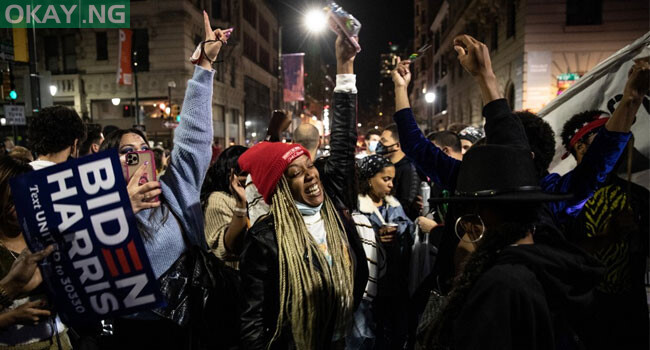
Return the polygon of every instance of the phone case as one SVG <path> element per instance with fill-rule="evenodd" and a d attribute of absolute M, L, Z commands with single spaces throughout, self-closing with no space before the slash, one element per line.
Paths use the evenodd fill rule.
<path fill-rule="evenodd" d="M 330 2 L 327 6 L 329 21 L 330 19 L 330 26 L 333 31 L 338 34 L 339 31 L 344 34 L 347 40 L 355 49 L 358 54 L 361 50 L 361 48 L 357 41 L 353 39 L 353 36 L 358 36 L 362 24 L 353 16 L 347 12 L 340 6 L 334 2 Z"/>
<path fill-rule="evenodd" d="M 154 155 L 151 150 L 132 152 L 126 154 L 125 174 L 125 178 L 128 183 L 133 175 L 139 168 L 142 164 L 146 164 L 146 169 L 144 174 L 138 181 L 139 185 L 142 185 L 150 181 L 156 181 L 156 168 Z M 157 202 L 158 197 L 153 199 Z"/>

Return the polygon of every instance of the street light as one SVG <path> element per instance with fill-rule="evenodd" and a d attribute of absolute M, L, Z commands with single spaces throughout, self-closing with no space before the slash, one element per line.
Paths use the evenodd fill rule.
<path fill-rule="evenodd" d="M 327 19 L 325 14 L 323 10 L 319 9 L 313 9 L 308 11 L 306 15 L 304 20 L 304 24 L 308 30 L 312 33 L 316 34 L 322 32 L 326 27 L 327 23 Z"/>
<path fill-rule="evenodd" d="M 425 94 L 425 101 L 428 103 L 433 103 L 435 101 L 436 97 L 435 93 L 431 92 Z"/>
<path fill-rule="evenodd" d="M 120 98 L 115 98 L 111 99 L 111 101 L 114 106 L 118 106 L 120 104 L 121 100 Z"/>
<path fill-rule="evenodd" d="M 55 85 L 50 85 L 49 88 L 51 96 L 55 96 L 58 90 L 57 86 Z"/>

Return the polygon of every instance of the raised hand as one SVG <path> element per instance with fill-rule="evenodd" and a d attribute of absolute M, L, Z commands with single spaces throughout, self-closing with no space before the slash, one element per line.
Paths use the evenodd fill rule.
<path fill-rule="evenodd" d="M 391 73 L 392 79 L 395 85 L 395 88 L 407 88 L 411 80 L 411 73 L 409 67 L 411 61 L 407 60 L 401 61 L 399 57 L 397 59 L 397 64 L 395 68 Z"/>
<path fill-rule="evenodd" d="M 337 62 L 337 74 L 353 74 L 353 63 L 356 56 L 356 50 L 347 40 L 343 34 L 339 34 L 336 40 L 335 46 Z M 358 41 L 358 37 L 354 35 L 353 40 Z"/>
<path fill-rule="evenodd" d="M 212 63 L 216 61 L 217 57 L 222 46 L 226 44 L 233 30 L 232 28 L 223 30 L 219 29 L 213 30 L 211 26 L 208 14 L 204 10 L 203 14 L 204 20 L 205 39 L 205 43 L 203 46 L 203 54 L 199 63 L 203 67 L 210 70 Z"/>
<path fill-rule="evenodd" d="M 461 65 L 473 76 L 480 75 L 493 75 L 489 51 L 485 44 L 468 35 L 463 34 L 454 38 L 454 48 L 458 54 L 458 59 Z"/>
<path fill-rule="evenodd" d="M 650 92 L 650 58 L 646 57 L 635 61 L 635 63 L 630 70 L 624 92 L 624 96 L 634 99 L 640 100 Z"/>
<path fill-rule="evenodd" d="M 288 129 L 291 124 L 291 119 L 284 111 L 280 110 L 275 110 L 272 115 L 269 125 L 267 133 L 268 141 L 275 142 L 279 142 L 281 138 L 281 134 Z"/>

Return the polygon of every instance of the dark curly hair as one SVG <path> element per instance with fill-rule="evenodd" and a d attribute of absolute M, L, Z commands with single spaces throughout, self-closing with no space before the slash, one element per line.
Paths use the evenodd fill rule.
<path fill-rule="evenodd" d="M 105 135 L 105 139 L 100 148 L 100 151 L 111 149 L 119 149 L 120 143 L 123 136 L 127 134 L 132 133 L 139 135 L 144 141 L 144 142 L 148 144 L 148 141 L 145 134 L 139 129 L 131 128 L 133 129 L 120 129 L 112 131 L 109 135 Z"/>
<path fill-rule="evenodd" d="M 238 175 L 241 171 L 238 164 L 239 157 L 249 148 L 242 146 L 236 145 L 227 148 L 220 154 L 216 161 L 208 170 L 201 190 L 200 201 L 204 212 L 207 206 L 209 196 L 214 192 L 220 191 L 222 192 L 231 193 L 230 188 L 230 173 L 233 168 L 236 174 Z"/>
<path fill-rule="evenodd" d="M 65 149 L 74 145 L 76 139 L 78 148 L 85 140 L 86 128 L 82 120 L 75 110 L 62 106 L 45 107 L 32 119 L 28 129 L 28 133 L 30 148 L 39 155 L 45 155 L 57 153 Z"/>
<path fill-rule="evenodd" d="M 548 169 L 552 161 L 555 154 L 555 134 L 552 128 L 544 119 L 539 117 L 535 114 L 528 111 L 516 111 L 514 113 L 520 120 L 524 128 L 529 144 L 531 150 L 534 154 L 534 162 L 538 175 L 542 177 L 548 174 Z"/>
<path fill-rule="evenodd" d="M 607 114 L 609 113 L 599 110 L 590 110 L 588 111 L 582 112 L 574 115 L 565 123 L 562 130 L 561 135 L 562 142 L 567 151 L 571 153 L 575 158 L 575 150 L 571 147 L 569 145 L 572 138 L 575 134 L 577 129 L 579 129 L 583 127 L 585 123 L 591 122 L 597 117 L 603 114 Z M 596 128 L 586 135 L 580 140 L 588 139 L 591 135 L 598 132 L 601 128 Z"/>

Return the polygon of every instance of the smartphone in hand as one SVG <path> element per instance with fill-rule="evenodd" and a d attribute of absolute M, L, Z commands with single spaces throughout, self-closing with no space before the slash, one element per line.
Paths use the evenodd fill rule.
<path fill-rule="evenodd" d="M 146 150 L 144 151 L 130 152 L 125 155 L 126 159 L 125 170 L 125 178 L 128 183 L 139 168 L 144 164 L 147 167 L 138 180 L 138 184 L 142 185 L 150 181 L 156 181 L 156 168 L 154 155 L 151 150 Z M 153 201 L 158 201 L 158 197 L 154 197 Z"/>

